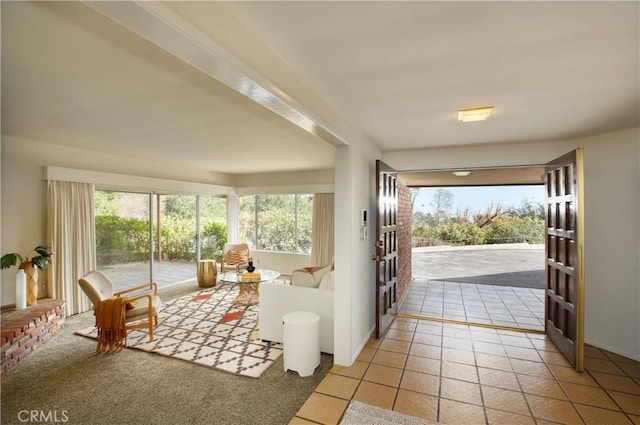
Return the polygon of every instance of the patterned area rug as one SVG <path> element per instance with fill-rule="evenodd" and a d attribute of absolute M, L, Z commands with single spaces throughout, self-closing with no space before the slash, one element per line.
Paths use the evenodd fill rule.
<path fill-rule="evenodd" d="M 148 331 L 141 329 L 128 331 L 128 347 L 188 361 L 239 375 L 257 378 L 277 359 L 282 355 L 282 344 L 262 342 L 258 337 L 258 306 L 238 306 L 231 304 L 238 292 L 237 287 L 221 284 L 214 287 L 164 303 L 160 315 L 161 323 L 154 328 L 154 341 L 148 342 Z M 76 332 L 77 334 L 97 339 L 97 331 L 95 327 L 89 327 Z"/>

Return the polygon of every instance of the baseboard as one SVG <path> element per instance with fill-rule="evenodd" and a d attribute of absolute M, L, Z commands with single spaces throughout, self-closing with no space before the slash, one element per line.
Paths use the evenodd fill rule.
<path fill-rule="evenodd" d="M 618 348 L 609 346 L 605 344 L 601 344 L 601 343 L 590 340 L 585 339 L 585 343 L 598 348 L 606 350 L 613 353 L 636 361 L 640 361 L 640 353 L 631 353 L 620 350 Z"/>
<path fill-rule="evenodd" d="M 361 352 L 368 342 L 374 333 L 375 331 L 375 326 L 371 328 L 371 329 L 364 340 L 357 349 L 355 353 L 352 357 L 351 359 L 351 363 L 349 366 L 354 364 Z"/>

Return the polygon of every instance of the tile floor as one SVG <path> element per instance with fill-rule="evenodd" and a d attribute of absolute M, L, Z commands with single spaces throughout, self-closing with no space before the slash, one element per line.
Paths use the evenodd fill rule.
<path fill-rule="evenodd" d="M 409 289 L 401 306 L 399 312 L 408 314 L 479 323 L 530 329 L 544 330 L 544 289 L 535 289 L 493 285 L 451 282 L 439 280 L 431 280 L 427 282 L 414 281 Z"/>
<path fill-rule="evenodd" d="M 371 339 L 352 367 L 334 366 L 289 424 L 338 424 L 350 400 L 354 400 L 447 424 L 600 424 L 640 424 L 640 363 L 590 346 L 585 349 L 585 373 L 576 373 L 545 335 L 415 319 L 397 317 L 385 337 L 381 340 Z"/>

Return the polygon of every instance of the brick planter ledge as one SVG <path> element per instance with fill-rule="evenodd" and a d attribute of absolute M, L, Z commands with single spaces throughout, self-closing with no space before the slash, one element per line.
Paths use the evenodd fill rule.
<path fill-rule="evenodd" d="M 16 310 L 14 306 L 3 307 L 1 311 L 1 369 L 0 376 L 21 361 L 29 354 L 45 343 L 54 333 L 60 329 L 64 322 L 66 314 L 65 309 L 65 302 L 49 298 L 43 298 L 33 305 L 21 310 Z"/>

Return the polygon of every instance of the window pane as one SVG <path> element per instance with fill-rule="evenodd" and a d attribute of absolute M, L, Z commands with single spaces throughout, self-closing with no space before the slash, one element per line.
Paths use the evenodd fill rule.
<path fill-rule="evenodd" d="M 310 254 L 311 252 L 312 230 L 313 204 L 313 195 L 305 195 L 297 195 L 297 198 L 297 246 L 297 252 L 301 253 Z"/>
<path fill-rule="evenodd" d="M 96 240 L 97 267 L 113 281 L 116 291 L 148 282 L 150 273 L 149 264 L 149 194 L 144 194 L 95 190 Z"/>
<path fill-rule="evenodd" d="M 222 249 L 227 240 L 227 204 L 225 198 L 209 196 L 200 196 L 200 215 L 201 237 L 201 259 L 213 259 L 218 260 L 222 255 Z"/>
<path fill-rule="evenodd" d="M 252 196 L 243 196 L 239 198 L 240 208 L 240 215 L 239 219 L 240 225 L 240 242 L 248 244 L 252 249 L 256 249 L 256 234 L 255 207 L 256 195 Z"/>
<path fill-rule="evenodd" d="M 295 252 L 295 195 L 260 195 L 258 198 L 258 224 L 257 249 L 262 250 L 289 252 Z"/>
<path fill-rule="evenodd" d="M 160 195 L 160 208 L 159 221 L 154 227 L 154 232 L 157 242 L 155 259 L 160 263 L 164 261 L 185 262 L 194 262 L 196 259 L 196 197 L 191 195 Z M 157 232 L 158 226 L 160 230 L 159 237 Z"/>
<path fill-rule="evenodd" d="M 240 198 L 240 224 L 241 242 L 248 243 L 253 249 L 282 252 L 310 253 L 311 245 L 313 195 L 277 194 L 279 195 L 262 195 L 244 196 Z"/>

